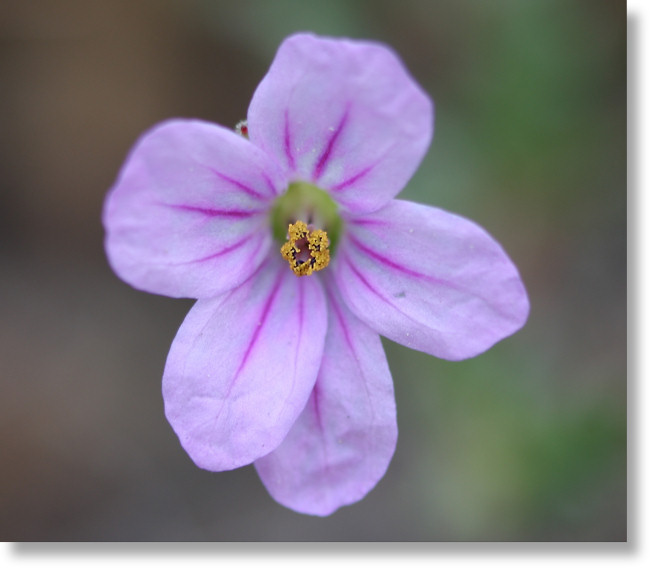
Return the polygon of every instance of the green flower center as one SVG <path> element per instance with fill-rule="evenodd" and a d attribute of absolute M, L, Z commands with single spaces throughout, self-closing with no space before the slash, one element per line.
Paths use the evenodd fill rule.
<path fill-rule="evenodd" d="M 338 207 L 326 192 L 311 184 L 303 182 L 295 182 L 290 184 L 287 192 L 277 199 L 271 210 L 270 217 L 273 236 L 282 245 L 281 254 L 289 263 L 295 274 L 299 276 L 308 275 L 327 266 L 330 255 L 333 255 L 339 240 L 343 224 L 338 212 Z"/>

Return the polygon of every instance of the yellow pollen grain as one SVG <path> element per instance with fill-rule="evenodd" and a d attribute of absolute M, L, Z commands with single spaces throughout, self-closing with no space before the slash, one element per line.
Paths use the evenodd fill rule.
<path fill-rule="evenodd" d="M 328 266 L 330 260 L 329 245 L 329 239 L 326 232 L 320 229 L 310 230 L 304 221 L 296 221 L 296 223 L 289 224 L 288 233 L 288 240 L 281 248 L 282 257 L 287 260 L 293 272 L 298 276 L 307 276 Z M 303 247 L 308 246 L 309 258 L 305 259 L 305 255 L 298 254 L 303 250 L 299 247 Z M 299 246 L 298 241 L 302 241 Z"/>

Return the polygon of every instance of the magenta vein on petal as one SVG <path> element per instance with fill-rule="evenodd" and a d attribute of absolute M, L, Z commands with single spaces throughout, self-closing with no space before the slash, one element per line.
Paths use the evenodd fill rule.
<path fill-rule="evenodd" d="M 234 374 L 226 392 L 221 398 L 221 404 L 216 412 L 213 420 L 218 421 L 225 406 L 225 401 L 229 399 L 241 372 L 245 366 L 248 359 L 263 327 L 268 316 L 268 314 L 278 292 L 283 275 L 281 271 L 273 286 L 272 292 L 268 297 L 265 303 L 260 320 L 250 340 L 238 369 Z M 236 290 L 229 293 L 233 294 Z"/>
<path fill-rule="evenodd" d="M 349 107 L 346 107 L 345 112 L 344 112 L 338 125 L 330 137 L 315 167 L 313 174 L 313 180 L 316 181 L 320 178 L 331 155 L 331 153 L 337 141 L 347 122 L 349 114 Z"/>
<path fill-rule="evenodd" d="M 291 140 L 290 123 L 288 113 L 288 109 L 285 109 L 284 116 L 284 150 L 287 157 L 290 169 L 293 170 L 295 169 L 295 161 L 291 147 Z"/>
<path fill-rule="evenodd" d="M 362 367 L 359 363 L 359 359 L 344 318 L 338 303 L 334 298 L 332 293 L 328 293 L 329 297 L 329 302 L 333 309 L 344 336 L 346 343 L 351 353 L 359 371 L 359 375 L 364 375 Z M 373 417 L 375 416 L 375 411 L 371 396 L 367 384 L 367 380 L 362 381 L 371 410 Z"/>
<path fill-rule="evenodd" d="M 247 236 L 242 239 L 227 247 L 215 253 L 213 253 L 207 256 L 187 261 L 173 264 L 175 265 L 179 265 L 199 263 L 211 260 L 219 257 L 234 251 L 238 249 L 250 240 L 251 236 Z"/>
<path fill-rule="evenodd" d="M 446 287 L 479 299 L 487 305 L 495 308 L 486 298 L 474 292 L 468 291 L 465 287 L 454 282 L 414 271 L 395 262 L 369 248 L 351 234 L 347 236 L 355 246 L 363 252 L 375 260 L 389 267 L 410 277 L 419 278 L 441 286 Z M 496 309 L 497 312 L 507 314 L 503 309 Z"/>
<path fill-rule="evenodd" d="M 243 218 L 250 217 L 263 212 L 262 210 L 228 210 L 214 209 L 207 207 L 203 207 L 184 204 L 179 204 L 161 203 L 160 205 L 180 210 L 199 213 L 211 217 L 222 217 Z"/>
<path fill-rule="evenodd" d="M 290 394 L 292 394 L 296 379 L 296 374 L 299 368 L 298 359 L 299 357 L 302 337 L 304 322 L 304 287 L 300 281 L 298 281 L 299 304 L 298 311 L 299 315 L 298 338 L 298 343 L 294 359 L 294 371 L 292 384 Z"/>
<path fill-rule="evenodd" d="M 369 290 L 383 301 L 401 313 L 402 313 L 408 317 L 413 321 L 417 321 L 410 316 L 404 312 L 396 306 L 382 294 L 371 285 L 363 275 L 356 267 L 353 261 L 346 255 L 341 255 L 342 258 L 350 268 L 354 274 L 364 285 Z"/>
<path fill-rule="evenodd" d="M 268 175 L 264 172 L 263 171 L 262 176 L 266 184 L 270 191 L 274 196 L 278 194 L 278 192 L 274 184 Z"/>
<path fill-rule="evenodd" d="M 268 197 L 240 181 L 230 177 L 209 166 L 205 166 L 208 170 L 218 177 L 224 181 L 233 185 L 247 194 L 255 198 L 259 199 L 264 200 L 268 199 Z"/>
<path fill-rule="evenodd" d="M 345 180 L 331 187 L 331 191 L 339 191 L 348 187 L 352 185 L 364 177 L 371 172 L 374 168 L 376 164 L 368 166 Z"/>
<path fill-rule="evenodd" d="M 438 283 L 447 284 L 443 281 L 440 281 L 431 276 L 416 272 L 395 262 L 371 249 L 365 245 L 359 240 L 351 234 L 349 234 L 348 238 L 356 247 L 375 260 L 391 268 L 410 276 L 420 278 L 431 279 Z"/>
<path fill-rule="evenodd" d="M 258 339 L 259 335 L 265 324 L 271 307 L 274 302 L 280 287 L 280 283 L 283 278 L 284 274 L 281 270 L 273 286 L 272 291 L 265 303 L 260 320 L 252 336 L 239 367 L 235 374 L 232 382 L 230 388 L 234 385 L 238 378 L 240 373 L 244 368 L 253 349 Z"/>
<path fill-rule="evenodd" d="M 369 248 L 351 234 L 347 236 L 354 244 L 358 248 L 370 257 L 387 266 L 402 273 L 412 277 L 424 279 L 436 284 L 448 287 L 460 291 L 465 291 L 463 287 L 447 280 L 441 279 L 434 276 L 417 272 L 397 263 Z"/>
<path fill-rule="evenodd" d="M 390 224 L 390 221 L 387 220 L 375 219 L 368 217 L 353 217 L 351 218 L 346 218 L 346 221 L 353 225 L 362 226 L 386 226 Z"/>

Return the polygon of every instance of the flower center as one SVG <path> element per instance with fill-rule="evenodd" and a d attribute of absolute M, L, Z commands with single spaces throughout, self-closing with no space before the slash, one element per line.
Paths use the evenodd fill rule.
<path fill-rule="evenodd" d="M 274 236 L 278 242 L 283 243 L 280 250 L 282 256 L 289 264 L 293 272 L 298 276 L 310 275 L 315 271 L 321 270 L 329 264 L 330 258 L 334 253 L 342 227 L 342 221 L 338 213 L 338 207 L 325 191 L 305 182 L 294 182 L 289 185 L 287 192 L 277 199 L 271 211 L 271 224 Z"/>
<path fill-rule="evenodd" d="M 330 261 L 329 240 L 327 233 L 320 229 L 311 230 L 302 220 L 289 225 L 288 234 L 288 240 L 281 248 L 282 257 L 288 261 L 293 272 L 298 276 L 311 275 L 313 271 L 318 271 L 326 267 Z"/>

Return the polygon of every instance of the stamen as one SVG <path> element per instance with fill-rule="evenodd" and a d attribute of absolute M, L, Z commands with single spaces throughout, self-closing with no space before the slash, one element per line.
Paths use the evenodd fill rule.
<path fill-rule="evenodd" d="M 293 272 L 298 276 L 311 275 L 314 271 L 318 271 L 328 266 L 330 260 L 329 245 L 329 239 L 326 232 L 320 229 L 310 230 L 307 224 L 302 221 L 297 221 L 293 224 L 289 224 L 288 233 L 288 240 L 281 248 L 282 257 L 288 261 Z"/>

